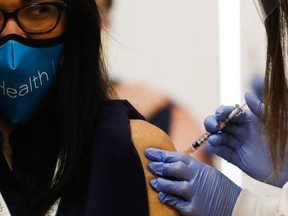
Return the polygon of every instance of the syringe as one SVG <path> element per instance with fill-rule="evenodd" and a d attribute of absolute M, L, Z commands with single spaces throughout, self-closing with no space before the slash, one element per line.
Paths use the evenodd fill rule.
<path fill-rule="evenodd" d="M 184 151 L 184 152 L 188 154 L 192 153 L 198 149 L 205 141 L 206 143 L 206 141 L 210 135 L 212 135 L 211 133 L 206 131 L 206 132 L 193 143 L 190 145 L 188 149 Z M 236 103 L 235 107 L 225 120 L 221 122 L 219 122 L 219 129 L 218 131 L 222 130 L 231 119 L 238 114 L 243 111 L 243 109 L 246 105 L 246 103 L 245 103 L 241 106 L 237 104 Z"/>

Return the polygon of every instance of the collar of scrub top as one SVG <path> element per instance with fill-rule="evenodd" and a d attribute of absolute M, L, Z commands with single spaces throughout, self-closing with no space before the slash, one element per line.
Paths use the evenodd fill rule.
<path fill-rule="evenodd" d="M 254 3 L 256 7 L 262 21 L 264 23 L 267 18 L 280 4 L 280 0 L 253 0 Z"/>

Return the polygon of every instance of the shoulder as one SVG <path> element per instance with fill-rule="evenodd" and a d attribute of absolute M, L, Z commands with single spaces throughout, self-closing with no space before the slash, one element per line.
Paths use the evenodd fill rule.
<path fill-rule="evenodd" d="M 168 135 L 163 131 L 159 128 L 146 121 L 140 120 L 130 120 L 131 133 L 132 137 L 133 144 L 139 149 L 143 148 L 144 150 L 149 147 L 160 148 L 161 148 L 174 151 L 175 149 Z"/>
<path fill-rule="evenodd" d="M 150 184 L 150 180 L 155 177 L 147 170 L 148 159 L 145 157 L 144 152 L 146 148 L 151 147 L 163 149 L 168 150 L 175 151 L 175 149 L 169 138 L 167 134 L 157 127 L 145 121 L 141 120 L 130 120 L 131 134 L 132 141 L 140 157 L 144 171 L 146 183 L 148 197 L 149 213 L 150 216 L 168 216 L 179 215 L 175 210 L 168 206 L 161 203 L 158 198 L 158 193 L 151 188 Z"/>

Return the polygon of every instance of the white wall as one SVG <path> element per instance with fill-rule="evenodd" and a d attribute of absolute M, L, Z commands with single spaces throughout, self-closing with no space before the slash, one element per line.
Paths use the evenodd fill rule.
<path fill-rule="evenodd" d="M 241 0 L 241 62 L 242 84 L 242 89 L 243 93 L 249 89 L 249 80 L 252 76 L 252 74 L 258 74 L 264 76 L 265 65 L 266 49 L 265 29 L 261 20 L 254 5 L 252 0 Z"/>
<path fill-rule="evenodd" d="M 109 33 L 111 35 L 109 43 L 109 68 L 112 75 L 125 82 L 142 82 L 168 93 L 177 101 L 182 104 L 202 123 L 206 116 L 213 113 L 220 103 L 220 73 L 218 0 L 116 0 L 112 14 L 112 21 Z M 240 26 L 241 59 L 240 63 L 241 79 L 237 80 L 230 78 L 231 83 L 241 83 L 241 94 L 250 89 L 249 82 L 254 73 L 264 74 L 265 58 L 265 35 L 263 25 L 251 0 L 240 0 L 241 13 Z M 264 186 L 254 182 L 244 175 L 242 185 L 260 194 L 267 190 Z M 231 71 L 235 69 L 239 70 L 239 68 L 231 68 Z"/>
<path fill-rule="evenodd" d="M 218 6 L 216 0 L 130 0 L 115 0 L 115 6 L 112 15 L 112 26 L 110 33 L 114 39 L 111 40 L 110 61 L 110 70 L 114 77 L 118 77 L 126 82 L 131 82 L 140 81 L 168 93 L 177 101 L 187 107 L 190 112 L 202 123 L 204 118 L 209 114 L 214 112 L 215 107 L 219 105 L 219 84 L 218 29 Z"/>

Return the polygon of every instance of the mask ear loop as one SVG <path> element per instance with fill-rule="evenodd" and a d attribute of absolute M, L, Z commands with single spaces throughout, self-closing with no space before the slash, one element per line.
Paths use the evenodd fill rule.
<path fill-rule="evenodd" d="M 282 0 L 253 0 L 255 6 L 261 19 L 264 24 L 265 22 L 265 21 L 280 5 L 280 1 Z"/>

